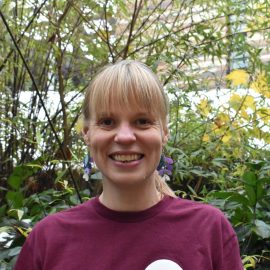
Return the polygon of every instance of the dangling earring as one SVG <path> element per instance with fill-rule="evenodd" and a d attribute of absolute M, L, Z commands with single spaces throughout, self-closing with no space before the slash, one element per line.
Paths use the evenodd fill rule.
<path fill-rule="evenodd" d="M 158 171 L 160 176 L 166 180 L 170 180 L 169 176 L 172 175 L 173 165 L 172 167 L 173 161 L 170 157 L 167 157 L 163 154 L 162 153 L 159 164 L 157 168 Z"/>
<path fill-rule="evenodd" d="M 83 179 L 84 177 L 85 181 L 89 181 L 90 175 L 91 177 L 91 172 L 93 167 L 92 162 L 93 164 L 93 159 L 91 157 L 89 153 L 84 157 L 83 162 L 84 168 L 84 172 Z"/>

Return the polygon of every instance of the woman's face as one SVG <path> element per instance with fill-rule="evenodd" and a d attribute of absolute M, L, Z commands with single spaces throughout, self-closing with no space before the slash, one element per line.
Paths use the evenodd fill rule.
<path fill-rule="evenodd" d="M 159 115 L 153 115 L 145 110 L 140 109 L 136 106 L 131 104 L 130 108 L 122 108 L 114 106 L 109 112 L 103 112 L 100 117 L 92 113 L 89 125 L 84 130 L 84 138 L 89 146 L 92 158 L 102 173 L 105 181 L 120 185 L 138 184 L 144 182 L 148 179 L 153 179 L 153 174 L 159 163 L 162 147 L 167 141 L 168 134 L 167 129 L 162 127 L 161 120 Z"/>

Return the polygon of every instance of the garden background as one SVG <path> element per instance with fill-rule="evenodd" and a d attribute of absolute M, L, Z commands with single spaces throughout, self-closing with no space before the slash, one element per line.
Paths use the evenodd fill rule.
<path fill-rule="evenodd" d="M 96 168 L 87 182 L 83 177 L 83 158 L 88 152 L 80 136 L 81 124 L 80 111 L 84 92 L 90 80 L 99 69 L 106 64 L 123 59 L 136 59 L 149 65 L 158 75 L 170 99 L 170 140 L 165 150 L 167 155 L 174 159 L 173 172 L 168 182 L 180 197 L 212 204 L 218 207 L 227 215 L 234 227 L 240 243 L 242 259 L 246 269 L 270 270 L 270 158 L 269 154 L 270 96 L 270 4 L 268 0 L 132 0 L 84 0 L 80 1 L 46 0 L 0 0 L 0 236 L 0 269 L 11 269 L 23 243 L 34 224 L 48 214 L 68 208 L 88 199 L 96 194 L 100 176 Z"/>

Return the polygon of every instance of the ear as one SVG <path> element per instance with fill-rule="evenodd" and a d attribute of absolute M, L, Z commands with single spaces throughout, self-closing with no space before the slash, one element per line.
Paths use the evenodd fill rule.
<path fill-rule="evenodd" d="M 90 139 L 89 132 L 90 131 L 88 126 L 84 126 L 82 130 L 82 133 L 85 144 L 89 147 L 90 143 Z"/>
<path fill-rule="evenodd" d="M 169 137 L 169 131 L 167 127 L 166 126 L 163 130 L 162 142 L 163 146 L 167 144 Z"/>

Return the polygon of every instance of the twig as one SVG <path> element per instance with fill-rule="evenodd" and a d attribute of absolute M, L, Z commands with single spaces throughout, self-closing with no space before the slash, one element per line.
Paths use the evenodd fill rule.
<path fill-rule="evenodd" d="M 48 0 L 45 0 L 36 11 L 26 27 L 23 32 L 20 36 L 18 40 L 17 41 L 18 45 L 19 44 L 21 40 L 24 36 L 24 35 L 31 25 L 36 17 L 38 15 L 40 11 Z M 9 58 L 10 58 L 14 51 L 14 48 L 13 50 L 12 48 L 8 54 L 0 67 L 0 72 L 1 72 L 3 68 L 4 68 Z"/>
<path fill-rule="evenodd" d="M 114 55 L 110 44 L 109 37 L 108 25 L 107 10 L 107 6 L 108 0 L 106 0 L 104 7 L 105 24 L 105 25 L 106 41 L 105 41 L 109 50 L 110 54 L 112 58 L 113 63 L 114 61 Z"/>
<path fill-rule="evenodd" d="M 32 73 L 20 49 L 15 39 L 7 22 L 3 14 L 0 9 L 0 17 L 1 17 L 6 28 L 16 48 L 30 77 L 34 87 L 38 95 L 43 109 L 45 113 L 45 115 L 49 123 L 53 133 L 60 148 L 61 153 L 66 161 L 68 159 L 67 158 L 58 135 L 51 120 L 43 100 L 42 97 Z M 81 203 L 82 203 L 82 199 L 76 182 L 75 180 L 72 172 L 70 166 L 68 166 L 68 170 L 70 174 L 72 181 L 78 197 Z"/>
<path fill-rule="evenodd" d="M 123 53 L 123 58 L 125 59 L 127 56 L 130 44 L 132 40 L 132 36 L 133 30 L 134 27 L 139 13 L 141 8 L 142 0 L 140 0 L 140 1 L 139 5 L 137 10 L 137 0 L 135 2 L 135 4 L 134 9 L 131 22 L 130 27 L 130 29 L 128 39 L 125 47 Z"/>

